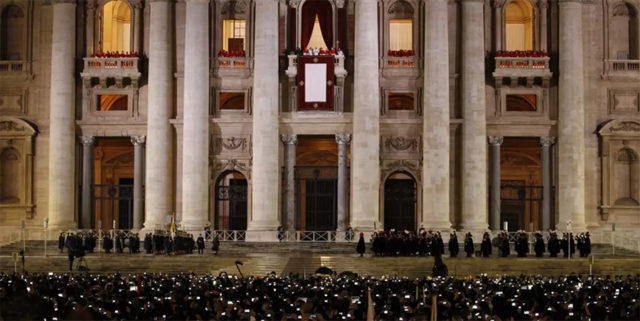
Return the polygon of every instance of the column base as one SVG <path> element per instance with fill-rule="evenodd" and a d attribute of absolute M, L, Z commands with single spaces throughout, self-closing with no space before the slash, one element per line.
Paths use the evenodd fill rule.
<path fill-rule="evenodd" d="M 463 230 L 466 232 L 470 232 L 475 235 L 477 233 L 483 233 L 488 230 L 489 230 L 489 225 L 485 222 L 473 222 L 469 223 L 465 223 L 461 226 L 461 230 Z"/>
<path fill-rule="evenodd" d="M 585 223 L 586 222 L 571 222 L 570 227 L 570 229 L 567 225 L 567 221 L 560 221 L 554 226 L 556 226 L 555 230 L 561 231 L 565 231 L 569 230 L 572 232 L 583 232 L 587 231 L 587 227 Z"/>
<path fill-rule="evenodd" d="M 451 222 L 447 221 L 424 221 L 420 223 L 425 230 L 433 230 L 448 231 L 452 230 L 452 226 Z"/>
<path fill-rule="evenodd" d="M 247 231 L 271 231 L 276 232 L 278 227 L 279 227 L 279 223 L 276 221 L 270 221 L 272 220 L 264 221 L 254 221 L 256 220 L 248 222 Z"/>
<path fill-rule="evenodd" d="M 152 233 L 156 230 L 169 230 L 171 226 L 162 222 L 145 222 L 143 228 L 139 230 L 138 234 Z"/>
<path fill-rule="evenodd" d="M 180 229 L 185 231 L 190 234 L 193 234 L 195 238 L 196 237 L 200 234 L 204 235 L 204 227 L 211 224 L 207 221 L 191 221 L 189 222 L 181 222 L 180 225 Z"/>
<path fill-rule="evenodd" d="M 51 233 L 55 233 L 59 234 L 61 232 L 65 232 L 69 230 L 74 230 L 78 229 L 78 225 L 74 222 L 60 222 L 56 223 L 49 223 L 48 228 L 49 232 Z"/>
<path fill-rule="evenodd" d="M 354 231 L 355 232 L 359 233 L 360 232 L 374 231 L 381 230 L 385 227 L 379 222 L 374 220 L 353 220 L 350 225 Z"/>
<path fill-rule="evenodd" d="M 261 231 L 255 230 L 249 230 L 247 231 L 246 232 L 246 236 L 245 241 L 248 242 L 279 242 L 278 237 L 277 238 L 278 232 L 275 230 L 268 230 L 270 231 L 265 230 Z"/>

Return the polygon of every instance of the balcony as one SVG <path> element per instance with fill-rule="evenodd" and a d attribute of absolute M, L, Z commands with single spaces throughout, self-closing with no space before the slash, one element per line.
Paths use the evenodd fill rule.
<path fill-rule="evenodd" d="M 334 79 L 328 79 L 330 84 L 333 88 L 333 94 L 332 111 L 341 112 L 344 110 L 344 80 L 348 73 L 345 67 L 345 56 L 341 54 L 339 55 L 302 56 L 312 58 L 317 57 L 321 60 L 325 60 L 329 57 L 333 57 L 333 70 L 332 74 L 335 79 L 335 85 L 333 82 Z M 288 67 L 285 72 L 289 79 L 289 94 L 288 111 L 298 111 L 298 107 L 302 108 L 302 106 L 298 100 L 299 91 L 303 87 L 298 87 L 298 81 L 303 80 L 298 78 L 298 55 L 287 55 Z"/>
<path fill-rule="evenodd" d="M 251 68 L 251 60 L 245 57 L 218 57 L 217 60 L 217 64 L 218 68 Z"/>
<path fill-rule="evenodd" d="M 495 70 L 493 74 L 496 81 L 496 85 L 499 87 L 503 85 L 505 79 L 509 79 L 509 84 L 513 87 L 517 86 L 523 78 L 526 87 L 530 87 L 535 84 L 547 86 L 552 74 L 549 66 L 550 58 L 547 56 L 497 56 L 495 59 Z"/>
<path fill-rule="evenodd" d="M 24 65 L 23 61 L 0 61 L 0 74 L 5 74 L 20 73 L 24 71 Z"/>
<path fill-rule="evenodd" d="M 386 68 L 412 68 L 419 67 L 418 64 L 417 59 L 415 56 L 405 57 L 397 57 L 389 56 L 384 58 L 383 59 L 383 66 Z"/>
<path fill-rule="evenodd" d="M 129 77 L 132 78 L 139 78 L 140 74 L 139 69 L 139 57 L 111 57 L 107 58 L 103 57 L 91 57 L 89 58 L 83 58 L 84 62 L 83 77 L 88 76 L 102 78 L 108 77 L 119 78 Z"/>
<path fill-rule="evenodd" d="M 608 79 L 608 78 L 624 80 L 640 80 L 640 60 L 605 60 L 605 72 L 602 78 Z"/>

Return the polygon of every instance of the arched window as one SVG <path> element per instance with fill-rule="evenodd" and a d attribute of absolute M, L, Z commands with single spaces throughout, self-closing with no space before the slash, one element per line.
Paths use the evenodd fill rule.
<path fill-rule="evenodd" d="M 615 181 L 614 189 L 615 193 L 615 200 L 614 204 L 619 205 L 639 205 L 638 198 L 639 183 L 638 170 L 638 158 L 635 152 L 628 148 L 623 148 L 618 153 L 615 160 L 615 165 L 614 169 Z"/>
<path fill-rule="evenodd" d="M 638 17 L 637 10 L 630 4 L 622 2 L 613 7 L 611 20 L 609 28 L 609 33 L 610 57 L 613 59 L 620 59 L 624 60 L 629 59 L 638 59 Z"/>
<path fill-rule="evenodd" d="M 25 48 L 26 34 L 25 30 L 26 26 L 24 13 L 21 8 L 16 5 L 9 5 L 2 10 L 0 30 L 0 60 L 11 60 L 16 61 L 25 59 Z"/>
<path fill-rule="evenodd" d="M 131 9 L 128 4 L 120 0 L 114 0 L 104 4 L 102 12 L 102 52 L 131 52 Z"/>
<path fill-rule="evenodd" d="M 533 21 L 534 17 L 532 4 L 526 0 L 515 0 L 508 3 L 505 8 L 505 47 L 507 51 L 524 50 L 533 50 Z"/>
<path fill-rule="evenodd" d="M 19 168 L 20 158 L 17 150 L 9 147 L 2 150 L 0 154 L 0 202 L 5 203 L 20 203 L 19 190 Z"/>
<path fill-rule="evenodd" d="M 404 51 L 413 50 L 413 23 L 414 9 L 408 2 L 401 0 L 394 3 L 390 6 L 388 11 L 389 15 L 389 51 Z"/>

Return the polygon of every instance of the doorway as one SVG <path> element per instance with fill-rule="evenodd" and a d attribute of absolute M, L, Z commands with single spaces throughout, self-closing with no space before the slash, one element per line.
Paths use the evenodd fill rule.
<path fill-rule="evenodd" d="M 416 209 L 416 181 L 409 175 L 402 172 L 395 172 L 385 181 L 384 192 L 384 227 L 388 230 L 390 229 L 415 231 Z"/>

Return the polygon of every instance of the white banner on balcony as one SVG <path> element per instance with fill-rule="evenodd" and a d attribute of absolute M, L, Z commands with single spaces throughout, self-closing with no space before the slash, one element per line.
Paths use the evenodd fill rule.
<path fill-rule="evenodd" d="M 305 85 L 304 83 L 305 91 L 305 102 L 326 102 L 327 92 L 326 94 L 327 78 L 327 64 L 317 63 L 306 63 L 305 66 Z"/>

